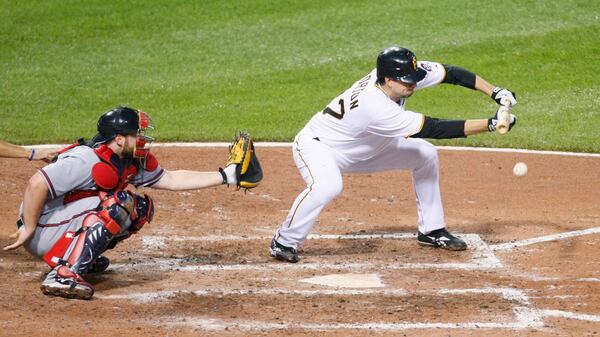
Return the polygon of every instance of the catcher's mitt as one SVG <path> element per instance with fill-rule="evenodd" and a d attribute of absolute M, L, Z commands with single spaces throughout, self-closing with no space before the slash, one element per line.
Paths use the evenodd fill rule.
<path fill-rule="evenodd" d="M 258 186 L 263 176 L 262 169 L 258 159 L 256 156 L 254 146 L 250 135 L 246 132 L 239 132 L 235 137 L 233 143 L 229 148 L 229 158 L 226 164 L 226 167 L 235 163 L 235 177 L 236 185 L 240 188 L 250 189 Z"/>

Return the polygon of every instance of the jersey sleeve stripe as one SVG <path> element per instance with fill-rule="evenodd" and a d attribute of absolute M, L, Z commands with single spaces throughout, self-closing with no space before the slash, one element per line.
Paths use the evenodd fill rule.
<path fill-rule="evenodd" d="M 446 78 L 447 74 L 446 69 L 442 64 L 441 67 L 444 73 L 442 77 L 441 78 L 440 82 L 438 82 L 438 84 L 442 83 Z"/>
<path fill-rule="evenodd" d="M 54 187 L 49 177 L 43 169 L 40 169 L 39 172 L 41 172 L 42 176 L 45 180 L 49 188 L 52 198 L 56 198 L 56 192 Z"/>
<path fill-rule="evenodd" d="M 405 137 L 405 138 L 409 138 L 413 135 L 418 134 L 423 129 L 425 120 L 425 116 L 421 114 L 421 119 L 422 117 L 421 123 L 419 129 L 415 132 Z"/>
<path fill-rule="evenodd" d="M 145 182 L 141 182 L 143 183 L 137 186 L 150 187 L 158 182 L 162 177 L 164 173 L 164 169 L 161 168 L 159 172 L 154 176 L 152 178 Z"/>

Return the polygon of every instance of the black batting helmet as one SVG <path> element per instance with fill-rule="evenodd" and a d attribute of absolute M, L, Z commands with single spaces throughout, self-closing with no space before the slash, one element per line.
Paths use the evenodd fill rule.
<path fill-rule="evenodd" d="M 387 77 L 409 84 L 414 84 L 422 80 L 426 74 L 426 70 L 417 67 L 417 60 L 415 54 L 408 49 L 394 46 L 384 50 L 378 55 L 377 62 L 377 78 L 380 79 Z"/>

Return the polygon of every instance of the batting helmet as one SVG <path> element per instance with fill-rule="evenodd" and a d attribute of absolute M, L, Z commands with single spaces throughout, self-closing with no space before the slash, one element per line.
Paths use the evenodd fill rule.
<path fill-rule="evenodd" d="M 414 84 L 422 80 L 426 74 L 426 70 L 417 67 L 417 60 L 415 54 L 411 51 L 405 48 L 397 47 L 391 47 L 384 50 L 378 55 L 377 62 L 377 76 L 378 80 L 388 77 L 395 80 L 410 84 Z"/>

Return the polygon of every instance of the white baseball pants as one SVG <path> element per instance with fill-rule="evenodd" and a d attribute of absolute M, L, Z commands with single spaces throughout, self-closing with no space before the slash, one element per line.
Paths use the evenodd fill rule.
<path fill-rule="evenodd" d="M 371 173 L 392 170 L 412 170 L 413 182 L 416 193 L 419 232 L 426 234 L 434 230 L 445 227 L 444 215 L 439 185 L 439 162 L 436 148 L 430 143 L 425 140 L 399 137 L 391 141 L 386 148 L 373 157 L 365 161 L 352 164 L 348 164 L 336 151 L 308 134 L 301 133 L 296 138 L 292 147 L 294 160 L 307 186 L 296 198 L 275 238 L 281 245 L 296 248 L 307 238 L 322 209 L 332 201 L 343 189 L 342 173 Z"/>

